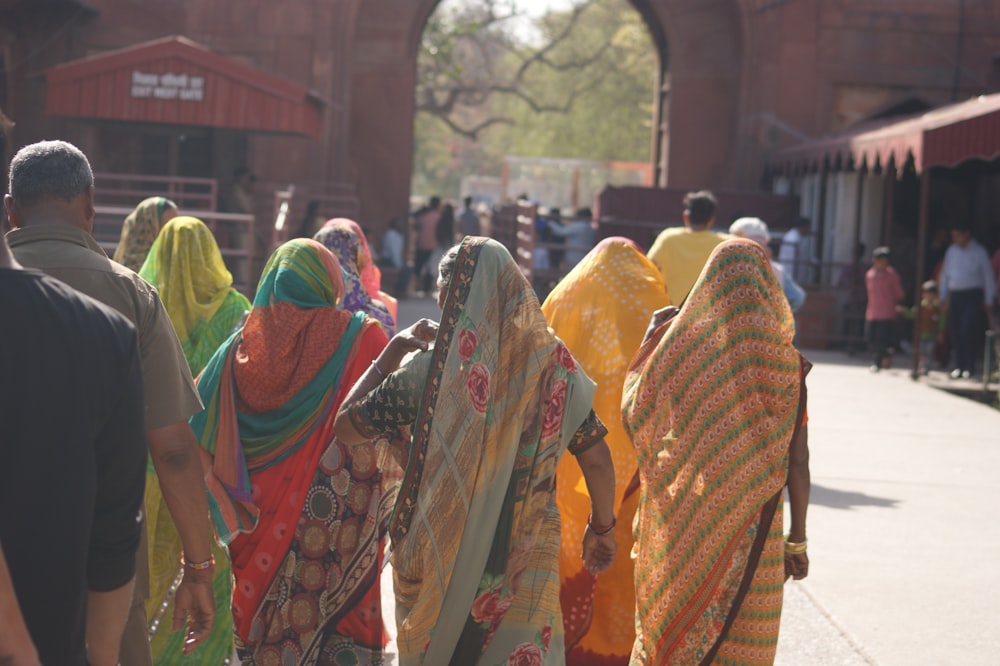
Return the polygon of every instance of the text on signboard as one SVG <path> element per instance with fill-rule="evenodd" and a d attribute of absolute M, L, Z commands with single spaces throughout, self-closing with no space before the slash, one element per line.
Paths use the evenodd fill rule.
<path fill-rule="evenodd" d="M 131 98 L 147 98 L 167 100 L 198 101 L 203 101 L 204 97 L 205 79 L 201 76 L 191 76 L 187 74 L 174 74 L 170 73 L 162 74 L 133 71 L 131 79 Z"/>

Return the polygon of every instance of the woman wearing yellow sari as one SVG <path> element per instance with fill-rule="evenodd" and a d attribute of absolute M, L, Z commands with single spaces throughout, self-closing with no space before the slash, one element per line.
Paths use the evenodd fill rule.
<path fill-rule="evenodd" d="M 631 664 L 772 664 L 776 652 L 784 577 L 802 578 L 808 573 L 805 520 L 809 491 L 808 449 L 806 440 L 804 378 L 809 366 L 792 345 L 795 321 L 763 248 L 743 239 L 725 241 L 715 249 L 681 310 L 657 312 L 653 327 L 630 367 L 624 390 L 623 421 L 638 451 L 641 485 L 636 525 L 636 636 Z M 782 495 L 788 485 L 792 527 L 783 544 Z"/>
<path fill-rule="evenodd" d="M 151 197 L 142 201 L 126 218 L 123 225 L 119 243 L 112 259 L 138 273 L 145 261 L 148 253 L 160 230 L 167 222 L 179 214 L 175 203 L 163 197 Z"/>
<path fill-rule="evenodd" d="M 193 376 L 197 377 L 219 346 L 242 324 L 250 309 L 249 300 L 231 287 L 233 278 L 226 268 L 218 246 L 210 230 L 200 220 L 190 217 L 176 217 L 167 222 L 153 244 L 139 274 L 156 287 L 183 349 Z M 217 546 L 212 549 L 216 564 L 213 582 L 217 609 L 214 628 L 206 641 L 191 655 L 183 656 L 183 633 L 170 631 L 162 622 L 173 617 L 172 596 L 180 569 L 181 541 L 167 510 L 152 466 L 148 470 L 145 503 L 150 543 L 150 596 L 146 603 L 147 617 L 151 618 L 151 650 L 156 664 L 184 664 L 212 666 L 225 663 L 233 656 L 232 621 L 229 611 L 231 592 L 231 576 L 228 556 L 225 550 Z"/>
<path fill-rule="evenodd" d="M 638 501 L 637 460 L 635 448 L 620 423 L 622 389 L 628 364 L 641 344 L 645 327 L 652 313 L 670 302 L 658 269 L 632 241 L 621 237 L 605 239 L 574 267 L 549 295 L 542 308 L 549 324 L 597 385 L 593 409 L 608 428 L 607 442 L 614 462 L 616 487 L 615 502 L 617 525 L 614 531 L 618 552 L 623 554 L 597 579 L 581 563 L 577 546 L 586 528 L 591 501 L 579 467 L 564 457 L 557 470 L 557 501 L 562 522 L 563 539 L 560 550 L 561 600 L 567 648 L 567 661 L 575 666 L 627 664 L 634 640 L 634 615 L 635 603 L 632 559 L 626 556 L 632 550 L 632 521 Z"/>
<path fill-rule="evenodd" d="M 435 664 L 539 666 L 564 663 L 564 650 L 558 590 L 559 515 L 554 499 L 554 474 L 560 458 L 567 449 L 577 457 L 593 499 L 593 522 L 578 553 L 594 573 L 605 570 L 614 557 L 613 518 L 614 477 L 601 423 L 591 409 L 594 386 L 562 343 L 549 331 L 534 293 L 506 249 L 494 241 L 471 237 L 446 254 L 441 264 L 441 329 L 426 321 L 396 337 L 347 397 L 335 424 L 337 437 L 349 444 L 403 427 L 413 434 L 406 446 L 407 469 L 391 524 L 400 665 Z M 406 351 L 435 343 L 399 367 Z"/>

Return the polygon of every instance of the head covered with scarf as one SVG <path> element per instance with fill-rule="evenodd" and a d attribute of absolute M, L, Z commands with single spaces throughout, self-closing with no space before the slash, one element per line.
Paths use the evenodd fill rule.
<path fill-rule="evenodd" d="M 138 274 L 157 288 L 174 329 L 180 340 L 193 374 L 197 375 L 217 349 L 233 331 L 233 327 L 250 308 L 250 303 L 245 297 L 232 289 L 232 275 L 226 267 L 216 240 L 206 225 L 198 219 L 186 216 L 173 218 L 163 226 Z"/>
<path fill-rule="evenodd" d="M 633 563 L 627 555 L 632 549 L 631 520 L 637 504 L 637 484 L 633 484 L 637 465 L 636 450 L 620 422 L 622 387 L 628 365 L 638 349 L 652 312 L 669 304 L 669 297 L 658 269 L 632 240 L 618 236 L 602 240 L 562 279 L 545 300 L 542 310 L 551 327 L 568 348 L 579 364 L 597 384 L 593 409 L 609 430 L 606 440 L 615 466 L 615 508 L 618 524 L 615 534 L 619 553 L 610 569 L 596 578 L 585 569 L 579 549 L 589 518 L 591 502 L 580 466 L 565 455 L 557 471 L 557 499 L 562 525 L 560 556 L 561 593 L 568 661 L 583 659 L 583 651 L 613 661 L 627 659 L 634 641 L 633 623 L 621 621 L 634 613 Z"/>
<path fill-rule="evenodd" d="M 679 314 L 658 328 L 640 349 L 628 372 L 623 399 L 623 423 L 637 447 L 642 485 L 636 529 L 637 648 L 651 664 L 697 652 L 705 635 L 711 646 L 735 602 L 744 572 L 737 564 L 750 562 L 754 540 L 747 536 L 768 528 L 758 526 L 765 508 L 783 489 L 787 479 L 789 448 L 799 414 L 801 358 L 793 345 L 795 321 L 763 248 L 751 241 L 738 239 L 722 242 L 712 253 Z"/>
<path fill-rule="evenodd" d="M 251 531 L 257 519 L 249 487 L 249 471 L 266 468 L 294 453 L 332 411 L 342 369 L 365 318 L 364 313 L 351 313 L 339 307 L 345 288 L 339 263 L 329 250 L 313 240 L 297 239 L 280 246 L 270 258 L 261 277 L 251 312 L 244 326 L 217 351 L 205 369 L 197 387 L 207 409 L 191 419 L 191 425 L 212 465 L 209 481 L 210 503 L 219 537 L 228 543 L 240 531 Z"/>
<path fill-rule="evenodd" d="M 395 332 L 395 319 L 379 289 L 382 274 L 372 259 L 364 233 L 355 221 L 345 218 L 336 218 L 328 221 L 313 238 L 329 249 L 337 258 L 344 272 L 345 293 L 343 307 L 350 312 L 362 311 L 377 320 L 390 336 Z"/>
<path fill-rule="evenodd" d="M 137 272 L 141 269 L 149 251 L 161 228 L 168 220 L 177 215 L 177 205 L 163 197 L 151 197 L 142 201 L 126 218 L 123 225 L 119 243 L 113 256 L 113 260 Z"/>
<path fill-rule="evenodd" d="M 394 557 L 400 663 L 492 663 L 501 661 L 543 629 L 561 642 L 561 623 L 553 623 L 559 614 L 558 553 L 559 522 L 552 501 L 555 468 L 573 437 L 590 412 L 594 385 L 548 328 L 534 292 L 507 250 L 494 240 L 469 237 L 459 246 L 452 266 L 442 270 L 444 297 L 441 324 L 433 350 L 424 356 L 429 368 L 413 430 L 408 468 L 389 528 L 396 546 Z"/>

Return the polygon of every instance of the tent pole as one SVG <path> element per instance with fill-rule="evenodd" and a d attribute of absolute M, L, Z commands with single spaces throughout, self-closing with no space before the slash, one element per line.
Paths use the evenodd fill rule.
<path fill-rule="evenodd" d="M 915 310 L 914 324 L 912 338 L 913 349 L 911 375 L 911 379 L 916 380 L 920 377 L 920 346 L 921 290 L 925 268 L 925 260 L 928 231 L 931 173 L 930 167 L 924 167 L 920 177 L 919 214 L 918 220 L 917 265 L 914 290 Z"/>

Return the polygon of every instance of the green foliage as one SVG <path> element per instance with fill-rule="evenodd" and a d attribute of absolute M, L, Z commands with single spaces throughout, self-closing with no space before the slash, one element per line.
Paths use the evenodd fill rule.
<path fill-rule="evenodd" d="M 422 41 L 419 63 L 413 192 L 423 194 L 439 192 L 447 196 L 457 196 L 461 178 L 468 174 L 499 174 L 503 156 L 511 155 L 630 161 L 649 161 L 658 55 L 641 16 L 624 0 L 583 0 L 571 9 L 547 12 L 537 22 L 538 41 L 531 43 L 514 29 L 508 18 L 514 7 L 491 0 L 469 0 L 456 6 L 443 5 L 430 19 Z"/>

